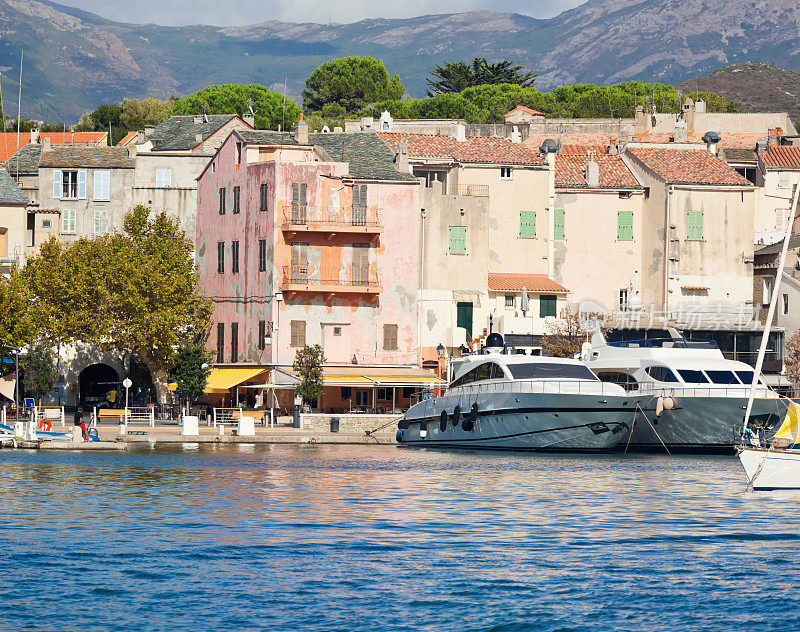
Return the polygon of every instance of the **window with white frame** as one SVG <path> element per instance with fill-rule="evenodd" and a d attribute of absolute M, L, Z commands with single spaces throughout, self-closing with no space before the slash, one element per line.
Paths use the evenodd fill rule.
<path fill-rule="evenodd" d="M 86 178 L 87 172 L 82 170 L 53 170 L 53 198 L 58 199 L 86 199 Z"/>
<path fill-rule="evenodd" d="M 512 179 L 512 168 L 510 167 L 501 167 L 500 170 L 500 178 L 503 179 L 508 179 L 508 180 Z"/>
<path fill-rule="evenodd" d="M 797 182 L 797 174 L 794 172 L 783 171 L 778 173 L 778 188 L 791 188 L 794 183 Z"/>
<path fill-rule="evenodd" d="M 774 284 L 774 279 L 768 277 L 764 277 L 763 280 L 762 305 L 765 306 L 769 306 L 771 301 Z"/>
<path fill-rule="evenodd" d="M 619 309 L 623 311 L 627 309 L 628 303 L 628 288 L 624 288 L 619 290 Z"/>
<path fill-rule="evenodd" d="M 785 232 L 786 228 L 786 224 L 788 219 L 789 213 L 789 208 L 775 208 L 775 230 L 778 231 Z"/>
<path fill-rule="evenodd" d="M 76 221 L 76 216 L 77 214 L 75 209 L 63 209 L 61 213 L 61 232 L 65 234 L 74 234 L 77 232 Z"/>
<path fill-rule="evenodd" d="M 155 184 L 156 188 L 167 188 L 171 187 L 172 169 L 156 169 L 155 176 Z"/>
<path fill-rule="evenodd" d="M 512 308 L 512 310 L 515 306 L 515 296 L 512 294 L 506 294 L 504 298 L 505 306 L 507 308 Z"/>
<path fill-rule="evenodd" d="M 108 210 L 95 210 L 94 214 L 93 231 L 94 235 L 105 235 L 108 231 L 109 225 L 108 214 Z"/>
<path fill-rule="evenodd" d="M 106 170 L 95 170 L 93 174 L 94 182 L 94 200 L 99 201 L 110 201 L 110 171 Z"/>

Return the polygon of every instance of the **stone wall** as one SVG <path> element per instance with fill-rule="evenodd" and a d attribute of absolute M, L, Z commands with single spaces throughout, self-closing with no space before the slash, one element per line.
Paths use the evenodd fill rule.
<path fill-rule="evenodd" d="M 331 419 L 335 417 L 340 420 L 339 432 L 362 433 L 389 424 L 382 432 L 394 432 L 397 423 L 402 415 L 339 415 L 305 414 L 301 416 L 303 429 L 318 432 L 329 432 Z M 282 421 L 288 418 L 281 418 Z"/>

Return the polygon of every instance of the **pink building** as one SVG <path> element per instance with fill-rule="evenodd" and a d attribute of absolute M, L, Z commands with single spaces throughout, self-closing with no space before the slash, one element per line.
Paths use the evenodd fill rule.
<path fill-rule="evenodd" d="M 411 175 L 395 170 L 393 153 L 376 134 L 307 134 L 302 127 L 297 136 L 263 131 L 233 131 L 198 178 L 197 262 L 202 290 L 214 300 L 213 326 L 207 341 L 219 364 L 291 365 L 297 350 L 307 344 L 322 344 L 327 364 L 385 365 L 415 365 L 418 361 L 417 321 L 420 249 L 419 181 Z"/>

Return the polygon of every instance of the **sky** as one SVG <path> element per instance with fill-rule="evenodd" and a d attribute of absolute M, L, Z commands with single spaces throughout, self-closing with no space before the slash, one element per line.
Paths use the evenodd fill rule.
<path fill-rule="evenodd" d="M 165 25 L 207 24 L 225 26 L 250 24 L 272 19 L 292 22 L 347 23 L 369 18 L 402 18 L 434 13 L 452 13 L 487 8 L 497 11 L 521 13 L 539 18 L 551 17 L 565 10 L 581 4 L 586 0 L 406 0 L 375 5 L 375 0 L 340 0 L 336 2 L 312 0 L 178 0 L 67 0 L 59 0 L 63 4 L 86 10 L 116 21 L 137 23 L 150 22 Z"/>

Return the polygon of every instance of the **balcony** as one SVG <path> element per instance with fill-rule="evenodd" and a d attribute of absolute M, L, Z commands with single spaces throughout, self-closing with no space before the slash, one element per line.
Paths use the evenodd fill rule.
<path fill-rule="evenodd" d="M 282 292 L 290 294 L 297 293 L 320 293 L 329 295 L 352 294 L 372 295 L 377 296 L 381 290 L 380 280 L 377 274 L 369 272 L 368 267 L 348 269 L 340 268 L 328 268 L 316 269 L 312 266 L 306 265 L 294 264 L 283 267 L 281 288 Z"/>
<path fill-rule="evenodd" d="M 284 232 L 292 235 L 313 232 L 319 232 L 332 234 L 343 233 L 378 236 L 382 231 L 381 217 L 377 209 L 364 206 L 356 206 L 338 210 L 330 209 L 317 209 L 309 208 L 303 204 L 292 204 L 291 208 L 285 211 L 281 228 Z"/>
<path fill-rule="evenodd" d="M 12 266 L 21 266 L 22 262 L 22 247 L 18 245 L 8 246 L 10 245 L 0 245 L 0 269 L 7 269 Z"/>

